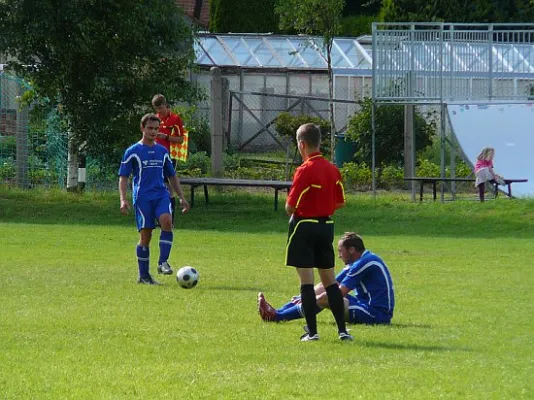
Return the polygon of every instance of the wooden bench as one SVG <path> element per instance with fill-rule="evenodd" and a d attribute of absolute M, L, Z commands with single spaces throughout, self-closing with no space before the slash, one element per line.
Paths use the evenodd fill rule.
<path fill-rule="evenodd" d="M 212 178 L 194 178 L 184 177 L 180 179 L 181 185 L 189 185 L 191 188 L 191 199 L 190 204 L 192 208 L 194 204 L 194 192 L 196 187 L 203 186 L 204 190 L 204 197 L 207 204 L 209 200 L 208 186 L 225 186 L 248 187 L 270 187 L 275 189 L 274 198 L 274 210 L 277 210 L 278 206 L 278 192 L 281 190 L 287 190 L 292 186 L 292 181 L 259 180 L 243 179 Z"/>
<path fill-rule="evenodd" d="M 425 184 L 431 184 L 433 191 L 433 200 L 436 201 L 437 197 L 437 182 L 469 182 L 474 183 L 476 179 L 472 178 L 450 178 L 428 177 L 413 177 L 411 178 L 404 178 L 405 181 L 414 181 L 419 182 L 420 186 L 420 201 L 424 200 L 423 199 L 423 189 Z M 503 179 L 505 184 L 508 190 L 504 193 L 510 198 L 512 197 L 512 189 L 511 187 L 512 183 L 521 182 L 528 182 L 528 179 Z M 498 184 L 494 184 L 494 193 L 497 198 L 498 192 Z"/>

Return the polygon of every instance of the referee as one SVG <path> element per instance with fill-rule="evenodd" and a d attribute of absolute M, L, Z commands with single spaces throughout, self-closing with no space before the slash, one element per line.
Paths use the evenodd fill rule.
<path fill-rule="evenodd" d="M 317 304 L 314 287 L 314 268 L 318 269 L 321 281 L 327 293 L 329 307 L 336 321 L 340 340 L 354 340 L 347 332 L 345 322 L 343 297 L 335 278 L 334 264 L 335 260 L 333 245 L 334 233 L 334 223 L 330 218 L 337 210 L 345 205 L 345 197 L 340 172 L 334 165 L 323 157 L 320 151 L 321 133 L 318 126 L 310 122 L 299 127 L 296 133 L 297 145 L 304 163 L 296 169 L 285 207 L 286 211 L 290 216 L 285 265 L 295 267 L 300 278 L 302 307 L 308 327 L 307 332 L 300 339 L 305 342 L 318 340 L 316 312 Z"/>

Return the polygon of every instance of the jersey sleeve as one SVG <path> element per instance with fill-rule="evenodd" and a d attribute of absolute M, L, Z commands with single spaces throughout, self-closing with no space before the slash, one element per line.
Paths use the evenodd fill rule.
<path fill-rule="evenodd" d="M 362 277 L 363 273 L 359 273 L 361 269 L 362 265 L 360 259 L 353 264 L 348 268 L 344 277 L 340 284 L 346 287 L 350 290 L 355 290 Z"/>
<path fill-rule="evenodd" d="M 170 158 L 169 153 L 168 153 L 165 148 L 164 163 L 163 168 L 165 177 L 175 176 L 176 174 L 174 167 Z"/>
<path fill-rule="evenodd" d="M 341 271 L 340 271 L 336 277 L 336 281 L 337 281 L 339 285 L 345 278 L 349 269 L 350 268 L 346 267 Z"/>
<path fill-rule="evenodd" d="M 302 197 L 308 189 L 309 185 L 305 179 L 305 175 L 302 168 L 298 168 L 295 172 L 293 179 L 293 183 L 286 201 L 286 203 L 293 207 L 298 208 L 298 204 L 300 203 Z"/>
<path fill-rule="evenodd" d="M 168 124 L 168 125 L 164 127 L 169 129 L 171 133 L 171 136 L 183 136 L 184 134 L 184 130 L 183 123 L 181 119 L 177 114 L 173 114 L 171 118 L 169 119 Z"/>
<path fill-rule="evenodd" d="M 122 159 L 118 174 L 119 176 L 123 176 L 128 177 L 131 175 L 133 168 L 133 163 L 135 159 L 131 153 L 130 149 L 127 149 Z"/>

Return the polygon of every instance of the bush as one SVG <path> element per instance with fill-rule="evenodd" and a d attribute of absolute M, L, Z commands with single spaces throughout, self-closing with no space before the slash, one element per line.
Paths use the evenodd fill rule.
<path fill-rule="evenodd" d="M 241 166 L 241 162 L 240 158 L 238 154 L 232 154 L 224 153 L 223 156 L 223 160 L 224 170 L 233 170 L 237 169 Z"/>
<path fill-rule="evenodd" d="M 400 167 L 389 165 L 391 166 L 382 166 L 380 173 L 379 185 L 383 188 L 387 190 L 396 187 L 401 188 L 404 184 L 404 171 L 402 167 Z"/>
<path fill-rule="evenodd" d="M 376 20 L 376 16 L 370 15 L 353 15 L 342 18 L 341 35 L 351 37 L 355 37 L 372 33 L 372 22 Z"/>
<path fill-rule="evenodd" d="M 0 156 L 3 157 L 15 157 L 16 155 L 16 137 L 14 136 L 1 136 L 0 134 Z"/>
<path fill-rule="evenodd" d="M 416 171 L 416 176 L 421 177 L 441 177 L 441 168 L 440 164 L 431 161 L 423 158 L 419 158 L 417 162 Z M 461 161 L 456 164 L 455 169 L 455 177 L 468 177 L 472 174 L 472 170 L 470 166 L 463 161 Z M 450 167 L 445 167 L 445 177 L 450 177 L 452 176 Z"/>
<path fill-rule="evenodd" d="M 440 166 L 426 159 L 418 159 L 416 167 L 416 176 L 421 177 L 440 177 L 441 173 L 440 170 Z"/>
<path fill-rule="evenodd" d="M 206 152 L 209 156 L 211 153 L 211 130 L 209 120 L 199 112 L 197 106 L 180 106 L 172 108 L 173 112 L 177 113 L 181 118 L 184 124 L 184 128 L 189 132 L 189 153 Z"/>
<path fill-rule="evenodd" d="M 15 179 L 16 175 L 16 170 L 15 163 L 13 159 L 14 158 L 6 158 L 4 159 L 0 159 L 0 180 L 5 181 L 9 181 Z"/>
<path fill-rule="evenodd" d="M 346 187 L 354 187 L 367 190 L 369 189 L 372 183 L 372 172 L 370 167 L 365 163 L 358 164 L 353 162 L 349 162 L 344 164 L 340 170 L 344 183 Z"/>
<path fill-rule="evenodd" d="M 287 112 L 282 112 L 277 116 L 275 123 L 276 130 L 280 136 L 289 140 L 296 146 L 296 131 L 302 124 L 309 123 L 313 123 L 319 126 L 321 131 L 321 151 L 323 155 L 330 156 L 330 123 L 322 118 L 309 116 L 310 115 L 300 114 L 295 116 Z"/>
<path fill-rule="evenodd" d="M 400 105 L 377 106 L 375 115 L 376 129 L 375 141 L 376 145 L 376 164 L 389 164 L 402 165 L 404 160 L 404 106 Z M 349 120 L 346 138 L 355 142 L 357 146 L 356 159 L 363 161 L 370 164 L 372 159 L 372 99 L 366 98 L 359 102 L 362 111 L 353 115 Z M 414 116 L 416 151 L 422 150 L 431 143 L 431 139 L 435 134 L 436 129 L 434 122 L 427 122 L 421 113 L 416 111 Z"/>
<path fill-rule="evenodd" d="M 211 169 L 211 160 L 209 156 L 208 156 L 206 152 L 198 152 L 190 155 L 186 163 L 184 163 L 187 170 L 192 171 L 192 170 L 199 171 L 201 176 L 208 174 Z"/>

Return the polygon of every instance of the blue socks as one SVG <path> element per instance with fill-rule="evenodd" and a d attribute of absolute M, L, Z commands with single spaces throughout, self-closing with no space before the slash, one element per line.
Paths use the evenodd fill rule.
<path fill-rule="evenodd" d="M 276 322 L 287 321 L 303 318 L 304 317 L 304 313 L 302 309 L 302 303 L 288 302 L 276 311 L 276 316 L 275 318 Z M 323 310 L 318 306 L 316 306 L 316 315 Z"/>
<path fill-rule="evenodd" d="M 161 233 L 159 243 L 160 255 L 158 264 L 159 263 L 160 264 L 167 261 L 169 257 L 173 242 L 173 232 L 171 231 L 161 231 Z"/>
<path fill-rule="evenodd" d="M 145 278 L 149 276 L 150 276 L 149 271 L 149 248 L 138 245 L 137 244 L 136 250 L 138 262 L 139 270 L 139 275 L 141 278 Z"/>

